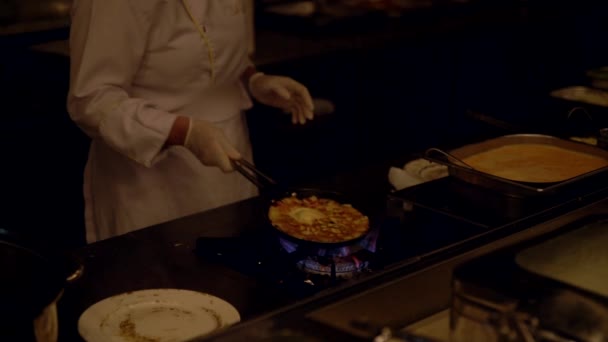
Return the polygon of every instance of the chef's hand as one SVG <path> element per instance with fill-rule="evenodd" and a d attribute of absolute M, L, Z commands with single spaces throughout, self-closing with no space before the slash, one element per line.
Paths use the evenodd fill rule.
<path fill-rule="evenodd" d="M 224 134 L 223 131 L 208 121 L 191 118 L 187 134 L 183 145 L 190 150 L 204 165 L 218 167 L 225 172 L 229 172 L 234 170 L 230 159 L 241 159 L 241 155 L 232 145 Z"/>
<path fill-rule="evenodd" d="M 303 124 L 308 120 L 312 120 L 314 107 L 312 99 L 308 90 L 305 86 L 289 77 L 280 76 L 266 75 L 258 71 L 250 77 L 248 84 L 250 92 L 256 100 L 266 105 L 282 109 L 284 111 L 292 114 L 292 124 L 298 123 Z"/>

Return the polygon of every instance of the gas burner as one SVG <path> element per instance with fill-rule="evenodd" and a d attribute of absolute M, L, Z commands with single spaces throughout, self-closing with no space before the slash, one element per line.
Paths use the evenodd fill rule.
<path fill-rule="evenodd" d="M 300 271 L 309 274 L 327 276 L 331 279 L 349 279 L 364 270 L 367 270 L 370 264 L 370 257 L 376 250 L 376 246 L 379 232 L 376 228 L 361 239 L 350 245 L 337 246 L 327 247 L 322 244 L 299 244 L 291 240 L 283 238 L 279 238 L 279 242 L 281 246 L 295 264 Z"/>
<path fill-rule="evenodd" d="M 364 250 L 374 253 L 376 251 L 376 247 L 379 231 L 378 229 L 374 229 L 361 239 L 349 245 L 327 247 L 322 243 L 315 244 L 317 243 L 304 244 L 301 246 L 296 242 L 289 240 L 285 238 L 279 237 L 279 242 L 283 249 L 289 254 L 291 254 L 297 251 L 300 254 L 311 256 L 318 256 L 330 258 L 338 258 L 350 256 Z"/>
<path fill-rule="evenodd" d="M 312 256 L 333 257 L 344 257 L 356 253 L 364 248 L 358 244 L 347 245 L 336 247 L 324 247 L 322 243 L 316 244 L 308 244 L 301 246 L 297 243 L 283 238 L 279 238 L 279 242 L 282 248 L 289 254 L 296 252 L 299 254 L 303 254 Z"/>
<path fill-rule="evenodd" d="M 369 264 L 369 260 L 362 260 L 354 255 L 344 257 L 330 258 L 314 257 L 314 256 L 303 259 L 297 262 L 298 268 L 303 271 L 309 273 L 329 276 L 334 279 L 336 278 L 347 279 L 353 278 L 353 276 L 368 268 Z"/>

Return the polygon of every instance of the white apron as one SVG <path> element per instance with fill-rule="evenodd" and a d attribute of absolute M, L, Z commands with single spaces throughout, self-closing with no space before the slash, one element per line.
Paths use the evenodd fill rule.
<path fill-rule="evenodd" d="M 209 120 L 222 128 L 229 139 L 245 158 L 252 160 L 250 141 L 243 111 L 251 106 L 251 101 L 238 78 L 251 62 L 247 56 L 248 40 L 244 0 L 107 0 L 75 0 L 73 7 L 73 19 L 70 40 L 71 71 L 68 110 L 72 119 L 93 139 L 86 167 L 84 187 L 87 241 L 92 242 L 217 207 L 257 195 L 257 189 L 238 173 L 225 174 L 215 167 L 206 167 L 186 148 L 179 146 L 162 149 L 176 115 L 185 115 Z"/>

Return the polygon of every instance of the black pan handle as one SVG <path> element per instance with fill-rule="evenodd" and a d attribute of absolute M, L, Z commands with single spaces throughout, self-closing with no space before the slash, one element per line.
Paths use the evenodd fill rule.
<path fill-rule="evenodd" d="M 251 163 L 244 159 L 240 159 L 236 160 L 231 160 L 232 164 L 236 170 L 240 173 L 255 185 L 261 190 L 266 190 L 269 188 L 274 188 L 278 186 L 278 182 L 262 172 L 258 169 Z"/>

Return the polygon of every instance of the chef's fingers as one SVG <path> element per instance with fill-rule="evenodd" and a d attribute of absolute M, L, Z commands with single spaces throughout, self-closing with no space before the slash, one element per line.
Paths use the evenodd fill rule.
<path fill-rule="evenodd" d="M 242 158 L 242 156 L 239 151 L 234 148 L 232 144 L 225 139 L 220 139 L 219 142 L 226 156 L 230 159 L 237 160 Z"/>
<path fill-rule="evenodd" d="M 297 94 L 292 94 L 292 98 L 293 100 L 286 104 L 288 109 L 284 112 L 291 113 L 292 117 L 292 124 L 305 124 L 307 120 L 311 120 L 314 116 L 313 112 L 309 109 L 307 105 L 301 100 Z"/>
<path fill-rule="evenodd" d="M 314 119 L 314 116 L 313 109 L 307 108 L 308 107 L 303 107 L 301 108 L 302 114 L 305 118 L 305 119 L 312 120 Z"/>
<path fill-rule="evenodd" d="M 306 119 L 311 120 L 313 119 L 314 115 L 314 103 L 311 98 L 310 100 L 310 95 L 307 93 L 303 94 L 298 94 L 297 96 L 293 96 L 298 103 L 300 107 L 302 113 Z"/>
<path fill-rule="evenodd" d="M 298 117 L 297 111 L 296 111 L 294 106 L 291 106 L 289 113 L 291 114 L 292 124 L 297 124 L 299 120 Z"/>
<path fill-rule="evenodd" d="M 300 124 L 304 125 L 306 123 L 306 119 L 304 111 L 300 106 L 297 106 L 299 120 Z"/>
<path fill-rule="evenodd" d="M 234 169 L 230 160 L 227 156 L 223 155 L 225 156 L 219 158 L 218 161 L 218 166 L 224 173 L 228 173 L 234 171 Z"/>
<path fill-rule="evenodd" d="M 305 109 L 302 107 L 301 103 L 296 102 L 294 103 L 293 104 L 293 109 L 295 114 L 297 114 L 297 119 L 298 123 L 303 125 L 304 124 L 306 123 Z"/>
<path fill-rule="evenodd" d="M 292 94 L 292 99 L 293 99 L 289 104 L 290 111 L 293 115 L 296 118 L 295 123 L 304 124 L 306 120 L 306 119 L 303 107 L 302 109 L 302 104 L 299 100 L 298 102 L 298 98 L 297 94 Z"/>
<path fill-rule="evenodd" d="M 232 172 L 234 169 L 226 150 L 226 145 L 220 141 L 214 141 L 208 149 L 207 153 L 202 160 L 204 165 L 214 165 L 220 168 L 224 173 Z"/>
<path fill-rule="evenodd" d="M 292 112 L 295 119 L 295 123 L 304 124 L 305 124 L 306 120 L 306 119 L 304 116 L 301 106 L 297 103 L 293 103 L 292 106 Z"/>
<path fill-rule="evenodd" d="M 295 82 L 292 86 L 292 91 L 296 94 L 295 98 L 301 102 L 303 103 L 304 107 L 310 109 L 311 111 L 314 110 L 314 106 L 312 98 L 307 88 L 303 85 L 297 82 Z"/>

